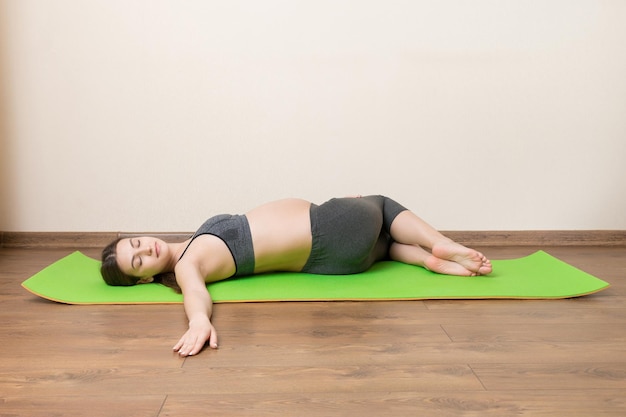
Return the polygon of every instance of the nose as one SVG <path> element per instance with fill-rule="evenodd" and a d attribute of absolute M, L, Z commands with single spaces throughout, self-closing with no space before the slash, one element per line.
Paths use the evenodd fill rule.
<path fill-rule="evenodd" d="M 146 255 L 150 256 L 152 253 L 152 249 L 150 245 L 142 245 L 141 247 L 137 248 L 136 253 L 136 255 Z"/>

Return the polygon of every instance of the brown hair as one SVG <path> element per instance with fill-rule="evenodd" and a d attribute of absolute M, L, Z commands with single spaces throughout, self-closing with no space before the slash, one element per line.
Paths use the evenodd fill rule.
<path fill-rule="evenodd" d="M 159 274 L 154 277 L 154 282 L 159 283 L 173 289 L 176 292 L 180 294 L 182 293 L 182 289 L 180 287 L 177 282 L 176 277 L 174 272 L 167 272 Z"/>
<path fill-rule="evenodd" d="M 117 245 L 122 238 L 118 238 L 105 247 L 102 252 L 102 262 L 100 270 L 104 280 L 108 285 L 115 286 L 129 286 L 136 285 L 139 280 L 139 278 L 131 276 L 122 272 L 117 262 L 117 256 L 116 251 Z"/>
<path fill-rule="evenodd" d="M 107 284 L 113 286 L 132 286 L 137 284 L 140 279 L 136 277 L 125 274 L 120 268 L 117 262 L 117 255 L 116 251 L 117 245 L 122 238 L 118 238 L 106 246 L 102 252 L 102 262 L 100 270 L 102 277 Z M 181 289 L 176 280 L 175 274 L 172 272 L 166 272 L 155 276 L 153 281 L 171 288 L 178 293 L 182 293 Z"/>

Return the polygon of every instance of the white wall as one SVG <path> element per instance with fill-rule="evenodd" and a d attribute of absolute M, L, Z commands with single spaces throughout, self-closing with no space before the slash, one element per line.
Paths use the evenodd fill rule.
<path fill-rule="evenodd" d="M 626 229 L 626 3 L 622 0 L 428 0 L 211 1 L 207 0 L 0 0 L 3 99 L 2 180 L 0 231 L 192 231 L 210 215 L 225 212 L 238 213 L 268 200 L 295 195 L 320 202 L 334 195 L 384 193 L 394 197 L 443 230 Z"/>

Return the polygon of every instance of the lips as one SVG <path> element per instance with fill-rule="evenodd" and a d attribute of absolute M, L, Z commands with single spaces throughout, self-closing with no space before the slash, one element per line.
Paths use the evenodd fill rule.
<path fill-rule="evenodd" d="M 160 253 L 160 249 L 158 244 L 159 243 L 155 242 L 155 252 L 158 259 Z"/>

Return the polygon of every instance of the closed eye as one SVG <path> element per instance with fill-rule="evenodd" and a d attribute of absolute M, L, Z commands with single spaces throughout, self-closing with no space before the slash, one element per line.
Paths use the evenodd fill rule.
<path fill-rule="evenodd" d="M 135 270 L 136 270 L 141 267 L 143 262 L 141 257 L 137 255 L 133 255 L 133 256 L 131 260 L 131 268 Z M 132 239 L 129 239 L 130 244 L 132 249 L 139 248 L 141 243 L 139 239 L 136 239 L 135 243 L 134 244 Z M 138 263 L 138 265 L 135 264 Z"/>
<path fill-rule="evenodd" d="M 142 265 L 142 258 L 139 256 L 135 255 L 132 260 L 131 263 L 131 265 L 134 270 L 138 270 Z"/>

